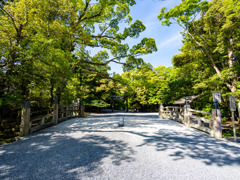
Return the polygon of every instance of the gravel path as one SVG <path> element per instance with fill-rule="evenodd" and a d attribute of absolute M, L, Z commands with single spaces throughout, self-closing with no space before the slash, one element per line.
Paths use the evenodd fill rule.
<path fill-rule="evenodd" d="M 18 142 L 6 145 L 0 146 L 0 179 L 46 180 L 51 179 L 62 180 L 75 179 L 124 180 L 185 179 L 199 179 L 203 180 L 214 179 L 240 179 L 240 145 L 232 142 L 214 139 L 206 134 L 184 126 L 176 122 L 169 120 L 162 120 L 158 119 L 157 113 L 114 113 L 112 114 L 92 114 L 84 119 L 73 119 L 35 133 Z M 117 127 L 119 118 L 125 120 L 125 127 Z"/>

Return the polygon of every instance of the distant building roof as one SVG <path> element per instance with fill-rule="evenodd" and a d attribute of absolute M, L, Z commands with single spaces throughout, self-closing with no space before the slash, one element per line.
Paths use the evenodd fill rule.
<path fill-rule="evenodd" d="M 196 98 L 200 96 L 201 95 L 191 95 L 193 96 L 189 96 L 183 97 L 180 99 L 174 102 L 173 104 L 178 105 L 184 105 L 186 100 L 184 99 L 188 98 L 190 104 L 191 103 L 196 99 Z"/>

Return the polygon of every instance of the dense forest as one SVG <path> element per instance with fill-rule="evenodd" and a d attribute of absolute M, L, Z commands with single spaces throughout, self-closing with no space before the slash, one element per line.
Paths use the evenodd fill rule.
<path fill-rule="evenodd" d="M 197 95 L 198 99 L 193 104 L 194 108 L 210 112 L 212 108 L 212 91 L 221 91 L 223 101 L 220 105 L 223 116 L 222 121 L 229 120 L 231 113 L 229 109 L 229 95 L 235 95 L 238 103 L 240 92 L 240 59 L 240 2 L 236 0 L 214 0 L 210 1 L 192 0 L 184 0 L 178 5 L 171 9 L 162 8 L 160 13 L 156 15 L 162 25 L 169 26 L 174 22 L 182 27 L 183 44 L 180 54 L 176 54 L 172 59 L 173 67 L 165 67 L 160 65 L 156 67 L 144 62 L 144 55 L 157 52 L 155 40 L 151 38 L 143 38 L 140 43 L 131 47 L 124 41 L 128 38 L 138 38 L 140 33 L 146 28 L 140 19 L 132 22 L 129 9 L 138 1 L 130 0 L 100 0 L 92 2 L 88 0 L 0 0 L 0 113 L 0 136 L 5 137 L 17 135 L 19 131 L 20 117 L 20 111 L 25 101 L 29 99 L 32 109 L 52 108 L 54 97 L 58 97 L 60 103 L 69 104 L 74 100 L 81 99 L 88 110 L 99 110 L 99 108 L 111 108 L 112 95 L 121 95 L 123 100 L 116 101 L 115 109 L 127 108 L 142 111 L 157 111 L 161 100 L 166 106 L 185 96 Z M 123 74 L 109 74 L 111 62 L 122 64 Z M 99 52 L 93 55 L 89 52 L 91 48 L 98 48 Z M 125 27 L 122 32 L 119 27 L 120 23 L 125 23 Z"/>

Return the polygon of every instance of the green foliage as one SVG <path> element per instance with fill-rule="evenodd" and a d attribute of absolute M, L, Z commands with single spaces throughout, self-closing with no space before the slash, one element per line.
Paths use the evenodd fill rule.
<path fill-rule="evenodd" d="M 116 92 L 117 83 L 108 75 L 109 63 L 113 62 L 132 66 L 136 66 L 142 62 L 136 59 L 137 56 L 151 53 L 157 50 L 153 38 L 145 38 L 137 45 L 131 47 L 123 41 L 129 38 L 138 38 L 141 32 L 145 31 L 145 27 L 139 19 L 133 22 L 129 14 L 131 6 L 135 4 L 135 0 L 100 0 L 95 3 L 90 1 L 76 0 L 50 0 L 46 1 L 32 0 L 0 1 L 0 88 L 0 108 L 5 107 L 9 107 L 10 109 L 21 108 L 26 99 L 30 99 L 32 107 L 52 107 L 54 97 L 57 96 L 60 102 L 68 104 L 77 99 L 88 100 L 99 107 L 105 107 L 104 100 L 109 101 L 109 97 Z M 92 48 L 98 48 L 99 52 L 93 55 L 88 51 Z M 120 32 L 119 23 L 125 23 L 125 29 Z"/>
<path fill-rule="evenodd" d="M 163 8 L 158 16 L 163 25 L 169 25 L 174 22 L 177 22 L 183 29 L 184 41 L 184 45 L 182 48 L 182 53 L 174 57 L 173 60 L 174 65 L 181 67 L 191 66 L 198 71 L 201 76 L 199 79 L 199 83 L 196 83 L 196 87 L 206 87 L 211 85 L 217 87 L 226 86 L 232 94 L 236 94 L 237 88 L 237 83 L 239 76 L 239 62 L 237 59 L 239 52 L 239 30 L 238 25 L 239 27 L 239 12 L 238 10 L 240 6 L 239 2 L 235 1 L 228 1 L 214 0 L 210 2 L 197 0 L 190 0 L 184 1 L 177 6 L 167 11 Z M 200 73 L 199 67 L 204 74 L 204 75 Z"/>
<path fill-rule="evenodd" d="M 2 3 L 0 7 L 1 14 L 0 19 L 1 26 L 0 35 L 1 40 L 0 42 L 1 72 L 3 89 L 1 89 L 1 104 L 7 101 L 3 100 L 10 97 L 15 92 L 20 100 L 21 105 L 26 98 L 37 99 L 50 91 L 50 106 L 52 103 L 53 96 L 62 96 L 62 100 L 67 102 L 74 98 L 77 93 L 72 92 L 74 86 L 79 86 L 71 83 L 77 83 L 76 79 L 73 81 L 72 79 L 76 78 L 77 69 L 83 69 L 87 75 L 96 74 L 104 78 L 108 77 L 109 63 L 112 62 L 121 63 L 121 59 L 128 58 L 125 64 L 136 64 L 141 63 L 135 61 L 134 57 L 156 51 L 156 46 L 154 40 L 150 38 L 144 38 L 141 43 L 131 48 L 126 44 L 122 43 L 126 38 L 137 38 L 141 32 L 145 31 L 145 27 L 139 19 L 131 23 L 132 18 L 129 15 L 129 7 L 135 4 L 135 0 L 125 0 L 117 1 L 113 0 L 107 1 L 99 1 L 93 4 L 88 1 L 72 1 L 52 0 L 48 1 L 26 0 L 19 0 L 11 3 L 7 2 Z M 87 48 L 94 47 L 105 48 L 92 57 Z M 123 32 L 119 32 L 119 23 L 124 20 L 127 25 Z M 109 51 L 113 58 L 109 59 Z"/>
<path fill-rule="evenodd" d="M 186 89 L 186 81 L 180 76 L 180 72 L 178 68 L 165 68 L 164 66 L 160 66 L 155 68 L 153 68 L 151 64 L 147 64 L 143 62 L 142 65 L 136 68 L 125 71 L 122 75 L 122 80 L 124 84 L 120 89 L 123 93 L 125 98 L 128 98 L 129 108 L 136 109 L 143 111 L 156 111 L 161 101 L 162 101 L 166 104 L 170 104 L 177 100 L 183 96 L 187 93 Z"/>
<path fill-rule="evenodd" d="M 110 107 L 110 104 L 109 104 L 102 100 L 94 100 L 90 101 L 85 101 L 84 104 L 90 106 L 98 107 L 99 108 Z"/>

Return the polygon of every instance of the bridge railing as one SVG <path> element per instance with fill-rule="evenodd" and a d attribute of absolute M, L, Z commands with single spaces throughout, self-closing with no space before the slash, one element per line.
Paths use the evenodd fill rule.
<path fill-rule="evenodd" d="M 68 119 L 72 118 L 79 117 L 81 116 L 80 109 L 78 105 L 71 105 L 67 106 L 63 105 L 64 106 L 60 106 L 59 111 L 59 115 L 58 122 L 61 122 Z"/>
<path fill-rule="evenodd" d="M 60 122 L 73 118 L 79 117 L 83 117 L 84 113 L 83 106 L 82 104 L 76 103 L 69 105 L 65 105 L 56 103 L 55 102 L 54 107 L 51 111 L 50 109 L 50 114 L 49 111 L 44 114 L 38 115 L 37 113 L 39 112 L 31 112 L 31 110 L 29 102 L 26 102 L 22 111 L 21 115 L 20 136 L 26 136 L 33 132 L 43 129 L 50 126 L 58 124 Z M 33 114 L 37 114 L 37 116 L 35 115 Z"/>
<path fill-rule="evenodd" d="M 168 107 L 164 107 L 164 111 L 162 111 L 162 118 L 169 119 L 171 119 L 179 122 L 183 122 L 184 118 L 184 116 L 183 112 L 184 108 L 175 106 L 166 106 Z"/>
<path fill-rule="evenodd" d="M 53 118 L 53 114 L 51 113 L 49 114 L 42 115 L 35 117 L 31 117 L 30 115 L 29 127 L 30 131 L 29 129 L 29 133 L 31 133 L 39 130 L 50 126 L 53 125 L 54 125 Z"/>
<path fill-rule="evenodd" d="M 193 109 L 190 108 L 190 105 L 186 105 L 183 107 L 173 106 L 169 106 L 163 107 L 165 106 L 161 105 L 159 111 L 159 118 L 163 119 L 167 119 L 174 120 L 183 124 L 189 127 L 191 127 L 200 130 L 209 134 L 215 137 L 220 138 L 222 137 L 222 133 L 221 124 L 219 124 L 219 119 L 221 123 L 221 117 L 220 110 L 218 109 L 214 109 L 213 108 L 212 113 Z"/>

